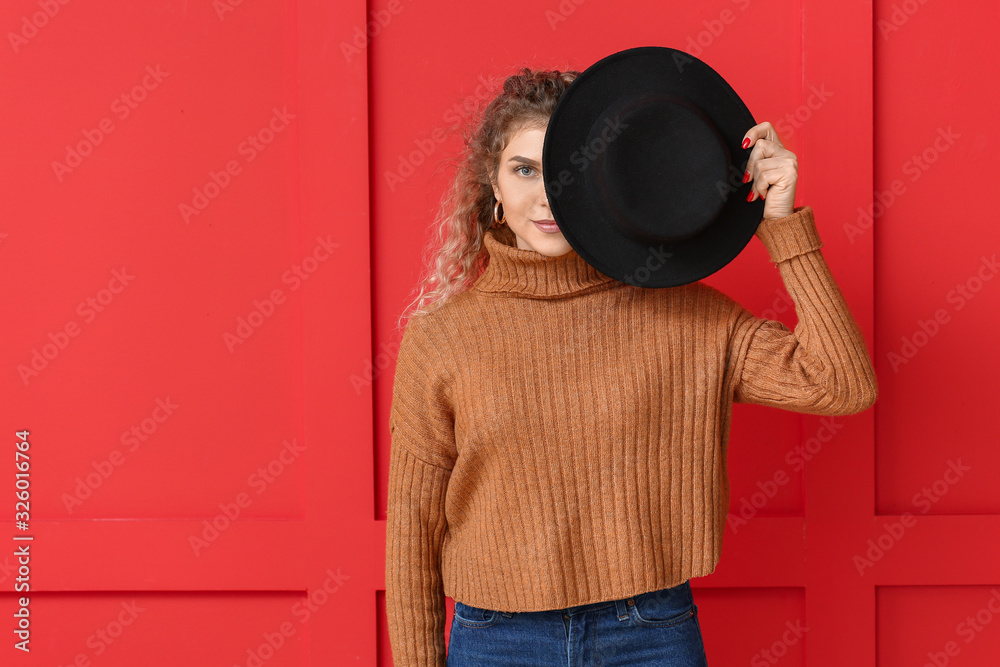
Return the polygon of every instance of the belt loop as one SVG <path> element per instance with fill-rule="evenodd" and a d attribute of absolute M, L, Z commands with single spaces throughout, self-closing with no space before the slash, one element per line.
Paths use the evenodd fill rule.
<path fill-rule="evenodd" d="M 624 599 L 620 599 L 615 601 L 616 611 L 618 615 L 618 621 L 626 621 L 629 617 L 629 613 Z"/>

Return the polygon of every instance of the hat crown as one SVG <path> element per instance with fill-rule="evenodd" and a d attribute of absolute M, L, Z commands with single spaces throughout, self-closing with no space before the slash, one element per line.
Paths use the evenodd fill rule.
<path fill-rule="evenodd" d="M 604 112 L 594 124 L 591 135 L 611 122 L 621 128 L 622 140 L 608 142 L 604 151 L 597 154 L 593 173 L 606 216 L 619 224 L 623 232 L 644 243 L 674 242 L 684 240 L 702 232 L 718 218 L 724 207 L 730 191 L 726 184 L 732 158 L 724 139 L 709 116 L 695 104 L 678 96 L 660 92 L 652 92 L 635 98 L 627 98 Z"/>

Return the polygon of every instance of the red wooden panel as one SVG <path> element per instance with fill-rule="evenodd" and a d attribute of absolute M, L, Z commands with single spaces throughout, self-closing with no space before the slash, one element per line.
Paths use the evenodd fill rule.
<path fill-rule="evenodd" d="M 995 423 L 989 416 L 998 396 L 995 379 L 1000 371 L 1000 354 L 993 352 L 1000 313 L 1000 265 L 996 256 L 1000 241 L 1000 228 L 992 222 L 991 201 L 980 193 L 980 184 L 994 169 L 996 146 L 993 108 L 1000 99 L 996 86 L 982 84 L 1000 77 L 994 34 L 1000 23 L 1000 5 L 986 0 L 964 4 L 960 14 L 930 3 L 918 5 L 920 11 L 895 11 L 893 3 L 877 3 L 877 15 L 885 37 L 876 31 L 876 82 L 881 95 L 876 123 L 879 142 L 876 189 L 884 203 L 871 229 L 878 241 L 879 344 L 876 367 L 887 397 L 878 426 L 878 511 L 886 513 L 975 514 L 1000 512 L 994 473 L 1000 466 Z M 950 463 L 959 460 L 970 469 L 959 477 L 945 478 Z"/>
<path fill-rule="evenodd" d="M 868 2 L 829 3 L 803 2 L 803 96 L 793 113 L 812 111 L 813 115 L 802 127 L 802 138 L 812 157 L 801 195 L 825 212 L 824 253 L 865 335 L 870 353 L 874 349 L 873 314 L 873 237 L 868 235 L 851 242 L 840 232 L 859 204 L 864 206 L 871 199 L 873 139 L 871 7 Z M 856 545 L 865 541 L 871 532 L 874 497 L 874 422 L 880 406 L 843 420 L 834 441 L 807 465 L 804 479 L 807 575 L 804 619 L 810 629 L 806 641 L 806 664 L 811 665 L 874 665 L 876 645 L 874 595 L 870 585 L 855 574 L 851 559 Z M 802 443 L 818 433 L 819 419 L 804 416 Z"/>
<path fill-rule="evenodd" d="M 996 253 L 1000 238 L 986 200 L 973 190 L 992 167 L 995 141 L 990 110 L 999 98 L 995 86 L 980 84 L 998 78 L 994 33 L 1000 25 L 1000 6 L 993 2 L 964 3 L 959 14 L 933 3 L 877 2 L 874 7 L 875 177 L 871 210 L 857 213 L 844 234 L 875 237 L 877 329 L 875 364 L 881 388 L 877 425 L 875 525 L 865 544 L 853 544 L 868 584 L 876 583 L 878 658 L 879 665 L 993 665 L 1000 653 L 995 627 L 1000 611 L 998 549 L 1000 495 L 996 492 L 995 473 L 1000 462 L 993 416 L 1000 357 L 993 352 L 1000 294 Z"/>
<path fill-rule="evenodd" d="M 877 663 L 884 667 L 901 667 L 905 665 L 963 666 L 982 666 L 995 665 L 1000 654 L 1000 634 L 996 631 L 1000 616 L 1000 586 L 900 586 L 878 587 L 877 592 L 879 646 Z"/>
<path fill-rule="evenodd" d="M 31 654 L 3 646 L 0 664 L 78 664 L 78 654 L 104 665 L 256 664 L 269 649 L 260 647 L 290 622 L 294 630 L 266 661 L 267 665 L 374 663 L 374 591 L 382 582 L 370 554 L 384 546 L 370 505 L 372 468 L 369 444 L 372 438 L 370 387 L 351 382 L 370 356 L 369 295 L 365 284 L 343 289 L 369 273 L 365 59 L 348 61 L 335 45 L 365 23 L 365 4 L 314 1 L 81 3 L 16 0 L 0 7 L 6 40 L 0 82 L 18 104 L 8 105 L 4 123 L 6 207 L 0 230 L 0 277 L 5 287 L 1 418 L 9 463 L 0 494 L 12 498 L 14 431 L 31 430 Z M 116 621 L 119 604 L 136 599 L 145 610 L 99 657 L 88 636 Z M 12 501 L 1 518 L 5 554 L 13 553 Z M 0 557 L 5 592 L 15 583 L 7 561 Z M 14 614 L 16 600 L 6 592 L 0 613 Z"/>
<path fill-rule="evenodd" d="M 290 667 L 308 664 L 310 645 L 308 609 L 304 596 L 296 593 L 242 592 L 121 593 L 115 592 L 88 592 L 84 593 L 40 593 L 33 596 L 31 610 L 36 619 L 29 664 L 57 667 L 84 667 L 100 665 L 232 665 L 265 664 L 269 667 Z M 12 609 L 12 595 L 1 595 L 5 609 Z M 12 650 L 4 645 L 5 665 Z"/>
<path fill-rule="evenodd" d="M 773 588 L 755 587 L 746 580 L 737 587 L 703 588 L 694 593 L 709 665 L 749 665 L 753 667 L 768 665 L 789 665 L 804 664 L 807 643 L 813 628 L 804 622 L 804 589 L 785 584 Z M 728 614 L 742 618 L 741 632 L 733 634 L 734 627 L 727 627 L 717 622 L 707 624 L 700 620 L 704 617 L 717 619 Z"/>
<path fill-rule="evenodd" d="M 925 516 L 905 515 L 881 515 L 877 517 L 873 533 L 865 544 L 856 546 L 858 572 L 863 576 L 873 573 L 875 582 L 880 585 L 937 584 L 982 584 L 1000 581 L 1000 561 L 993 556 L 1000 551 L 1000 515 L 973 515 Z"/>

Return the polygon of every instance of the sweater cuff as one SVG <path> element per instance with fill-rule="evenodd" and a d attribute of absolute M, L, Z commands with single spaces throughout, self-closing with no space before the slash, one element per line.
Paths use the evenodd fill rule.
<path fill-rule="evenodd" d="M 812 210 L 810 206 L 801 206 L 793 209 L 793 214 L 780 218 L 762 219 L 755 233 L 763 243 L 773 262 L 778 263 L 808 252 L 820 249 L 823 244 L 816 229 Z"/>

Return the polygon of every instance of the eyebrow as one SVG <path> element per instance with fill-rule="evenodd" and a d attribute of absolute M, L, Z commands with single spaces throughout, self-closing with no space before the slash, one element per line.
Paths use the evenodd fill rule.
<path fill-rule="evenodd" d="M 523 162 L 532 166 L 540 166 L 539 163 L 534 160 L 521 156 L 512 156 L 508 161 L 515 161 Z"/>

